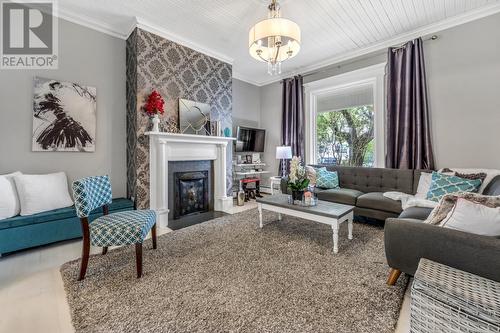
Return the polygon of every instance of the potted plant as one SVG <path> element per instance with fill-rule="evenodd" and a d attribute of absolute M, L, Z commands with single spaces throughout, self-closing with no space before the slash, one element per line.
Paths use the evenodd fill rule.
<path fill-rule="evenodd" d="M 153 125 L 152 132 L 159 132 L 159 124 L 160 122 L 159 115 L 162 115 L 164 112 L 164 100 L 160 94 L 155 89 L 149 96 L 144 107 L 144 111 L 149 115 L 152 121 Z"/>
<path fill-rule="evenodd" d="M 307 178 L 306 171 L 305 167 L 302 165 L 300 157 L 294 156 L 290 163 L 290 170 L 288 182 L 288 187 L 292 192 L 292 197 L 293 201 L 301 200 L 305 189 L 309 186 L 309 179 Z"/>

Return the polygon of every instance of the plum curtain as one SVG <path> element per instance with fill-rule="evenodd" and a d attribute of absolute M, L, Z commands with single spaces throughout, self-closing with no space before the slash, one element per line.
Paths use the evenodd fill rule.
<path fill-rule="evenodd" d="M 282 145 L 289 146 L 291 147 L 293 156 L 300 156 L 304 161 L 305 155 L 305 126 L 304 122 L 305 116 L 303 96 L 303 77 L 299 75 L 292 78 L 287 78 L 282 81 L 282 139 L 281 141 Z M 281 164 L 279 171 L 281 175 Z"/>
<path fill-rule="evenodd" d="M 422 39 L 418 38 L 396 48 L 388 48 L 388 62 L 386 72 L 387 96 L 387 128 L 386 167 L 402 169 L 434 169 L 434 159 L 432 147 L 426 81 L 426 77 Z"/>

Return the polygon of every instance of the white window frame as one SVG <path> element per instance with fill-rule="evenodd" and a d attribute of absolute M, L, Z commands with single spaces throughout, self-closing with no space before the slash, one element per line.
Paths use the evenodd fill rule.
<path fill-rule="evenodd" d="M 304 84 L 305 92 L 305 117 L 306 122 L 305 135 L 306 152 L 305 162 L 308 164 L 317 164 L 317 137 L 316 133 L 317 121 L 317 99 L 323 95 L 344 90 L 362 86 L 371 85 L 373 89 L 374 99 L 374 130 L 375 146 L 374 167 L 385 167 L 385 97 L 385 85 L 384 81 L 385 71 L 385 63 L 379 64 L 320 80 Z"/>

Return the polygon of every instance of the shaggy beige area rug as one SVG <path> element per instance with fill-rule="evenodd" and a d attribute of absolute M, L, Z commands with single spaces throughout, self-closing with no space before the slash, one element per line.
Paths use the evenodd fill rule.
<path fill-rule="evenodd" d="M 266 212 L 263 217 L 268 224 L 259 230 L 257 209 L 231 215 L 163 235 L 159 239 L 157 250 L 152 250 L 150 241 L 146 243 L 144 250 L 144 277 L 136 279 L 134 246 L 112 250 L 105 256 L 97 255 L 90 258 L 86 279 L 82 282 L 76 282 L 79 266 L 79 260 L 63 264 L 61 271 L 76 332 L 329 332 L 392 332 L 397 321 L 408 279 L 402 277 L 395 287 L 385 285 L 388 269 L 384 253 L 382 228 L 358 223 L 354 224 L 354 240 L 347 240 L 347 224 L 341 225 L 339 254 L 332 253 L 332 231 L 329 226 L 286 216 L 278 223 L 276 214 Z"/>

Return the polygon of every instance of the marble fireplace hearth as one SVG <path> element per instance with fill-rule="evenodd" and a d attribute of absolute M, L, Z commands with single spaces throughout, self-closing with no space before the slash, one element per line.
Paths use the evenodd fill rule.
<path fill-rule="evenodd" d="M 226 165 L 227 147 L 235 138 L 217 137 L 157 132 L 147 132 L 150 142 L 150 209 L 154 209 L 157 213 L 160 227 L 169 227 L 169 211 L 173 211 L 172 201 L 169 202 L 169 187 L 174 185 L 169 183 L 169 162 L 180 161 L 211 161 L 213 178 L 211 182 L 213 184 L 210 195 L 213 200 L 213 212 L 231 213 L 233 201 L 232 196 L 227 196 L 226 191 Z M 172 226 L 176 223 L 170 223 Z"/>

